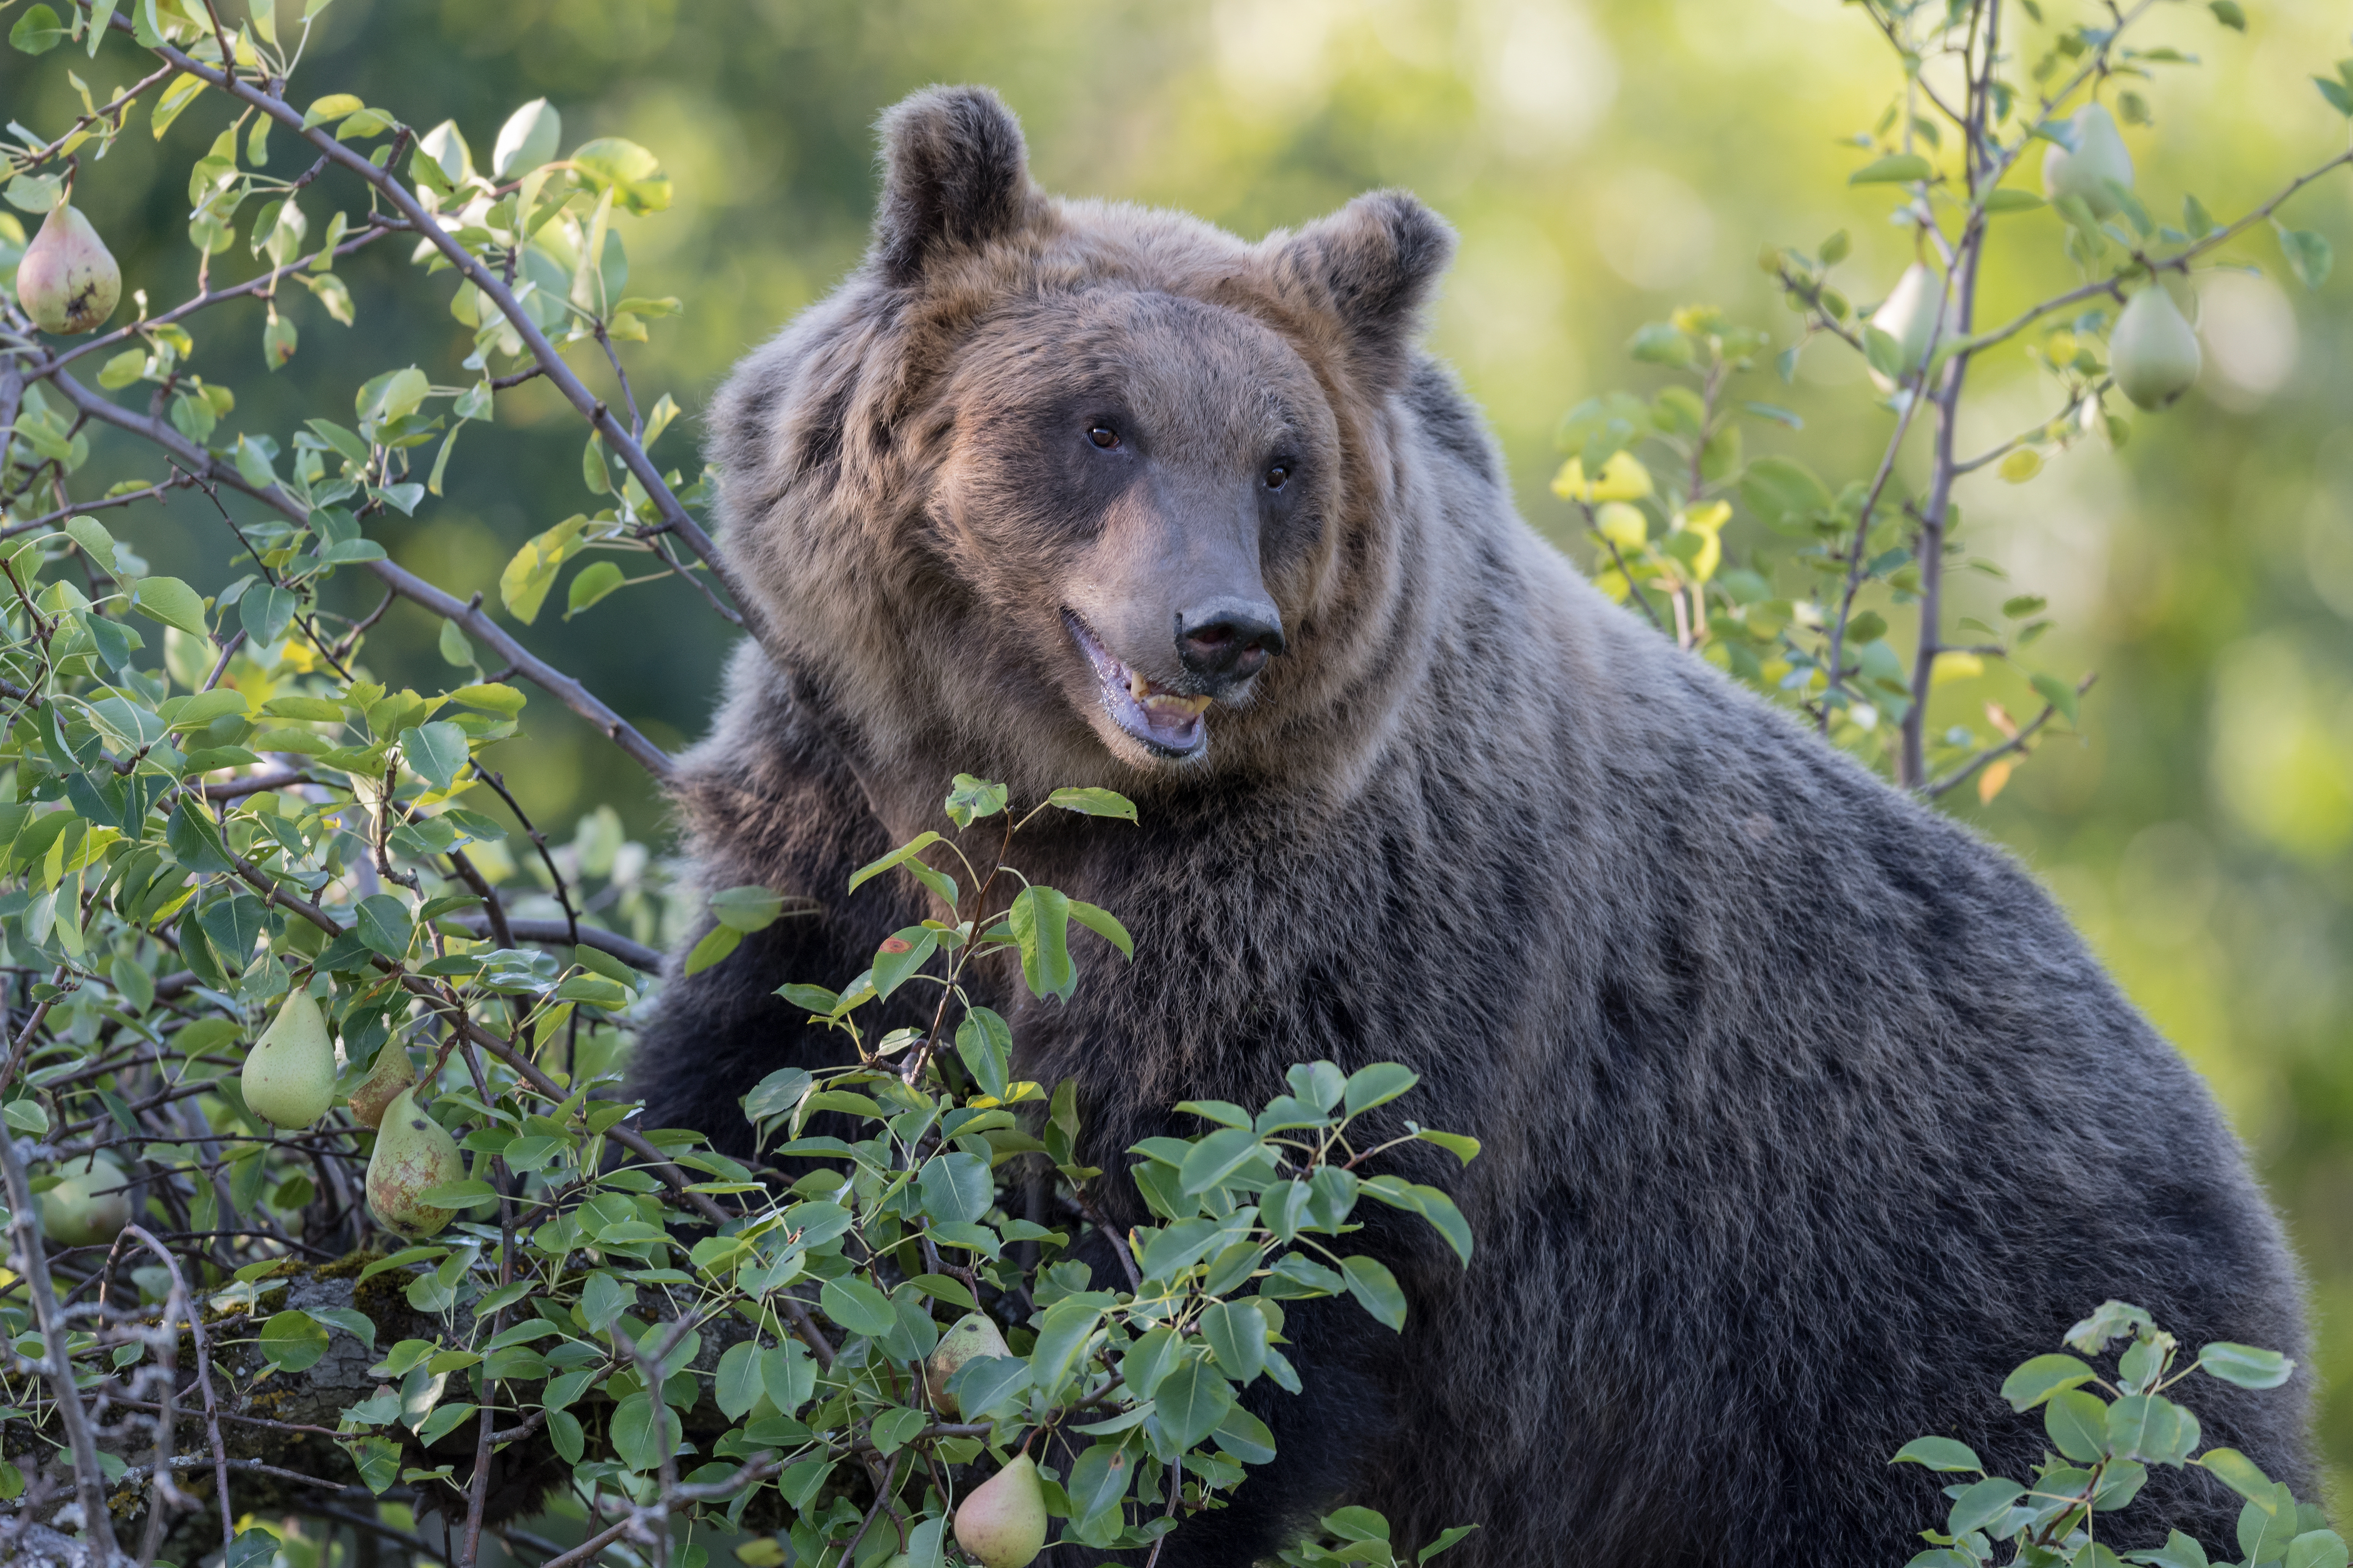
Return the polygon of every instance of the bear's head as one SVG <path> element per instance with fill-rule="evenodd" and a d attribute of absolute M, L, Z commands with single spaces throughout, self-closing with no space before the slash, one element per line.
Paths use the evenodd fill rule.
<path fill-rule="evenodd" d="M 1364 729 L 1399 621 L 1414 618 L 1411 561 L 1382 520 L 1402 506 L 1398 396 L 1414 367 L 1418 311 L 1452 250 L 1451 231 L 1410 196 L 1377 192 L 1305 228 L 1250 245 L 1183 215 L 1050 197 L 1031 185 L 1018 123 L 986 89 L 932 89 L 884 116 L 884 190 L 862 268 L 736 371 L 713 414 L 729 548 L 761 598 L 777 659 L 883 767 L 956 768 L 1037 784 L 1100 779 L 1149 790 L 1271 763 L 1327 730 Z"/>

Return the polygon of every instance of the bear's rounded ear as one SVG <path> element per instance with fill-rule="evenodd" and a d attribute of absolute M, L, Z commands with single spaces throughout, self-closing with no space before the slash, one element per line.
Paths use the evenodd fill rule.
<path fill-rule="evenodd" d="M 1409 368 L 1411 349 L 1419 329 L 1419 312 L 1451 258 L 1456 238 L 1446 222 L 1408 192 L 1383 189 L 1359 196 L 1337 212 L 1275 242 L 1277 274 L 1283 286 L 1306 289 L 1337 322 L 1358 374 L 1384 391 L 1401 384 Z"/>
<path fill-rule="evenodd" d="M 974 247 L 1019 228 L 1025 218 L 1030 193 L 1023 136 L 1013 114 L 994 92 L 983 87 L 933 87 L 913 93 L 884 113 L 880 123 L 884 176 L 882 197 L 875 223 L 871 256 L 889 284 L 903 288 L 919 281 L 926 267 L 945 254 Z"/>

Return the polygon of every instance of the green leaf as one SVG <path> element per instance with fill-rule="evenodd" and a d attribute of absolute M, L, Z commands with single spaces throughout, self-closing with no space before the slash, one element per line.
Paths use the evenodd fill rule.
<path fill-rule="evenodd" d="M 970 774 L 958 773 L 955 777 L 944 806 L 945 814 L 960 827 L 968 826 L 972 821 L 993 816 L 1005 809 L 1009 795 L 1006 785 L 978 779 Z"/>
<path fill-rule="evenodd" d="M 1346 1114 L 1351 1117 L 1402 1096 L 1419 1082 L 1419 1076 L 1398 1063 L 1373 1063 L 1350 1075 L 1346 1081 L 1344 1097 Z"/>
<path fill-rule="evenodd" d="M 2076 1387 L 2054 1393 L 2045 1405 L 2045 1428 L 2055 1447 L 2067 1458 L 2089 1466 L 2105 1457 L 2107 1429 L 2107 1405 L 2097 1396 Z"/>
<path fill-rule="evenodd" d="M 450 700 L 464 706 L 495 713 L 511 719 L 519 714 L 526 705 L 527 696 L 517 689 L 500 683 L 479 683 L 460 687 L 448 694 Z"/>
<path fill-rule="evenodd" d="M 2209 1374 L 2246 1389 L 2263 1390 L 2279 1386 L 2292 1374 L 2296 1363 L 2278 1352 L 2225 1342 L 2214 1342 L 2201 1346 L 2198 1362 L 2199 1367 Z"/>
<path fill-rule="evenodd" d="M 364 1347 L 372 1351 L 375 1343 L 375 1324 L 363 1313 L 349 1308 L 305 1308 L 309 1315 L 325 1324 L 341 1329 L 360 1340 Z"/>
<path fill-rule="evenodd" d="M 256 649 L 273 647 L 284 635 L 300 605 L 294 594 L 275 585 L 259 584 L 249 587 L 237 602 L 240 624 Z"/>
<path fill-rule="evenodd" d="M 566 618 L 584 611 L 623 585 L 626 576 L 619 565 L 608 561 L 600 561 L 586 567 L 572 579 L 568 591 Z"/>
<path fill-rule="evenodd" d="M 981 1418 L 998 1409 L 1032 1385 L 1030 1364 L 1020 1358 L 988 1356 L 968 1360 L 949 1380 L 948 1387 L 968 1420 Z"/>
<path fill-rule="evenodd" d="M 977 1310 L 977 1300 L 963 1283 L 947 1275 L 928 1273 L 914 1276 L 908 1282 L 927 1296 L 969 1310 Z"/>
<path fill-rule="evenodd" d="M 1260 1465 L 1270 1463 L 1276 1456 L 1276 1446 L 1271 1433 L 1264 1424 L 1237 1402 L 1212 1431 L 1212 1438 L 1220 1451 L 1244 1464 Z"/>
<path fill-rule="evenodd" d="M 670 184 L 653 154 L 639 145 L 618 138 L 602 138 L 585 144 L 573 153 L 571 160 L 576 172 L 599 187 L 611 187 L 617 204 L 635 214 L 665 210 L 672 200 Z"/>
<path fill-rule="evenodd" d="M 2038 209 L 2047 205 L 2043 197 L 2025 189 L 2014 187 L 2001 187 L 1987 193 L 1983 204 L 1985 212 L 1995 216 Z"/>
<path fill-rule="evenodd" d="M 2241 1511 L 2236 1527 L 2237 1541 L 2247 1564 L 2254 1565 L 2282 1560 L 2291 1541 L 2298 1531 L 2298 1510 L 2289 1487 L 2274 1483 L 2266 1495 L 2251 1497 Z"/>
<path fill-rule="evenodd" d="M 1108 789 L 1097 787 L 1067 787 L 1055 790 L 1049 797 L 1047 804 L 1064 810 L 1084 815 L 1121 818 L 1133 823 L 1137 820 L 1135 806 L 1126 798 Z"/>
<path fill-rule="evenodd" d="M 1071 1467 L 1064 1489 L 1070 1502 L 1071 1520 L 1082 1524 L 1121 1501 L 1133 1479 L 1134 1452 L 1121 1442 L 1097 1443 L 1082 1454 Z"/>
<path fill-rule="evenodd" d="M 1417 1553 L 1416 1560 L 1417 1568 L 1458 1543 L 1479 1527 L 1475 1524 L 1450 1527 Z"/>
<path fill-rule="evenodd" d="M 69 36 L 69 29 L 61 23 L 56 12 L 47 4 L 35 4 L 18 19 L 9 32 L 9 42 L 13 47 L 28 55 L 37 56 L 58 46 Z"/>
<path fill-rule="evenodd" d="M 1690 364 L 1695 354 L 1694 345 L 1688 334 L 1668 322 L 1651 322 L 1639 328 L 1629 344 L 1629 354 L 1638 362 L 1676 367 Z"/>
<path fill-rule="evenodd" d="M 275 1314 L 263 1324 L 258 1341 L 262 1355 L 280 1372 L 293 1373 L 305 1371 L 322 1358 L 329 1345 L 329 1332 L 303 1310 L 286 1310 Z"/>
<path fill-rule="evenodd" d="M 1925 180 L 1930 177 L 1934 168 L 1926 157 L 1910 153 L 1897 153 L 1883 156 L 1852 172 L 1848 178 L 1849 185 L 1892 183 L 1906 183 Z"/>
<path fill-rule="evenodd" d="M 2328 277 L 2333 266 L 2333 252 L 2327 238 L 2315 232 L 2282 229 L 2279 236 L 2282 250 L 2291 268 L 2308 289 L 2318 289 Z"/>
<path fill-rule="evenodd" d="M 151 576 L 139 579 L 132 591 L 132 605 L 150 618 L 198 637 L 209 639 L 210 632 L 202 598 L 185 582 L 169 576 Z"/>
<path fill-rule="evenodd" d="M 1981 1529 L 2001 1516 L 2025 1491 L 2017 1482 L 1996 1477 L 1970 1485 L 1957 1498 L 1949 1512 L 1947 1531 L 1957 1537 Z"/>
<path fill-rule="evenodd" d="M 2077 722 L 2078 700 L 2076 690 L 2055 677 L 2040 672 L 2030 675 L 2030 682 L 2035 691 L 2042 697 L 2048 704 L 2072 724 Z"/>
<path fill-rule="evenodd" d="M 1375 1541 L 1387 1542 L 1391 1539 L 1391 1528 L 1385 1516 L 1373 1510 L 1359 1506 L 1351 1506 L 1339 1509 L 1320 1521 L 1327 1531 L 1346 1541 L 1358 1542 Z"/>
<path fill-rule="evenodd" d="M 634 1471 L 653 1470 L 678 1445 L 680 1434 L 678 1416 L 664 1404 L 641 1392 L 624 1398 L 613 1409 L 609 1429 L 614 1453 Z"/>
<path fill-rule="evenodd" d="M 2349 92 L 2345 83 L 2336 78 L 2314 77 L 2313 80 L 2327 102 L 2342 115 L 2353 117 L 2353 92 Z"/>
<path fill-rule="evenodd" d="M 826 1281 L 820 1289 L 819 1303 L 828 1317 L 849 1332 L 871 1338 L 889 1332 L 897 1321 L 895 1310 L 889 1298 L 871 1284 L 851 1275 Z"/>
<path fill-rule="evenodd" d="M 2133 1561 L 2155 1568 L 2211 1568 L 2210 1559 L 2200 1542 L 2178 1530 L 2172 1530 L 2162 1547 L 2134 1553 Z"/>
<path fill-rule="evenodd" d="M 2108 1407 L 2107 1439 L 2112 1452 L 2165 1464 L 2180 1465 L 2198 1443 L 2200 1433 L 2198 1420 L 2189 1410 L 2157 1394 L 2126 1395 Z"/>
<path fill-rule="evenodd" d="M 978 1221 L 994 1202 L 995 1193 L 987 1162 L 969 1152 L 937 1154 L 925 1162 L 919 1176 L 918 1188 L 923 1212 L 933 1219 L 947 1223 L 969 1223 Z"/>
<path fill-rule="evenodd" d="M 709 903 L 714 917 L 722 925 L 746 934 L 765 929 L 779 917 L 783 904 L 782 894 L 755 883 L 728 888 L 711 896 Z"/>
<path fill-rule="evenodd" d="M 958 1057 L 986 1094 L 1002 1101 L 1009 1091 L 1009 1054 L 1011 1043 L 1009 1027 L 1000 1016 L 986 1007 L 969 1009 L 956 1029 L 955 1041 Z"/>
<path fill-rule="evenodd" d="M 1359 1255 L 1342 1259 L 1342 1268 L 1349 1292 L 1366 1311 L 1393 1330 L 1402 1331 L 1408 1304 L 1392 1273 L 1383 1265 L 1371 1258 Z"/>
<path fill-rule="evenodd" d="M 1750 464 L 1739 485 L 1743 500 L 1767 527 L 1785 533 L 1810 535 L 1812 518 L 1830 510 L 1833 500 L 1820 479 L 1805 465 L 1786 458 L 1764 457 Z"/>
<path fill-rule="evenodd" d="M 1258 1307 L 1247 1301 L 1219 1301 L 1205 1309 L 1199 1320 L 1199 1331 L 1223 1373 L 1238 1384 L 1246 1384 L 1255 1379 L 1265 1364 L 1266 1322 Z"/>
<path fill-rule="evenodd" d="M 470 1403 L 455 1403 L 437 1406 L 417 1428 L 419 1442 L 428 1445 L 438 1441 L 478 1413 L 480 1406 Z"/>
<path fill-rule="evenodd" d="M 1132 960 L 1134 955 L 1133 939 L 1124 925 L 1107 911 L 1095 905 L 1076 900 L 1070 900 L 1069 904 L 1071 918 L 1108 941 L 1124 956 Z"/>
<path fill-rule="evenodd" d="M 584 531 L 588 519 L 577 515 L 533 537 L 511 559 L 499 578 L 501 600 L 511 615 L 526 625 L 533 624 L 564 563 L 585 548 Z"/>
<path fill-rule="evenodd" d="M 413 934 L 413 918 L 407 907 L 395 894 L 380 893 L 363 899 L 354 910 L 354 930 L 364 945 L 387 958 L 397 961 L 405 956 Z"/>
<path fill-rule="evenodd" d="M 903 928 L 884 940 L 876 952 L 870 970 L 877 998 L 888 997 L 925 963 L 938 948 L 939 931 L 920 926 Z"/>
<path fill-rule="evenodd" d="M 1176 1369 L 1162 1379 L 1155 1392 L 1155 1412 L 1164 1431 L 1179 1449 L 1192 1447 L 1220 1424 L 1234 1403 L 1229 1381 L 1198 1357 L 1187 1357 Z"/>
<path fill-rule="evenodd" d="M 1058 890 L 1032 883 L 1016 896 L 1008 913 L 1008 922 L 1019 950 L 1023 980 L 1033 995 L 1067 1000 L 1076 987 L 1076 971 L 1068 951 L 1068 927 L 1071 915 L 1070 900 Z"/>
<path fill-rule="evenodd" d="M 1482 1145 L 1479 1140 L 1469 1136 L 1427 1129 L 1414 1128 L 1413 1136 L 1418 1140 L 1433 1143 L 1455 1154 L 1461 1163 L 1466 1166 L 1480 1154 Z"/>
<path fill-rule="evenodd" d="M 1039 1390 L 1052 1391 L 1067 1378 L 1083 1349 L 1098 1330 L 1102 1315 L 1101 1309 L 1084 1297 L 1060 1301 L 1047 1310 L 1029 1358 L 1031 1380 Z"/>
<path fill-rule="evenodd" d="M 2269 1498 L 2274 1482 L 2253 1462 L 2234 1448 L 2218 1447 L 2200 1456 L 2194 1462 L 2217 1477 L 2243 1497 L 2252 1500 Z"/>
<path fill-rule="evenodd" d="M 2282 1560 L 2282 1568 L 2348 1568 L 2348 1552 L 2347 1542 L 2333 1531 L 2322 1529 L 2298 1534 L 2292 1539 Z"/>
<path fill-rule="evenodd" d="M 2023 1413 L 2059 1393 L 2092 1381 L 2094 1376 L 2093 1369 L 2076 1357 L 2058 1352 L 2034 1357 L 2013 1371 L 2004 1382 L 2000 1393 L 2015 1410 Z"/>
<path fill-rule="evenodd" d="M 1250 1129 L 1220 1129 L 1199 1140 L 1183 1160 L 1179 1173 L 1183 1190 L 1189 1196 L 1208 1191 L 1259 1157 L 1262 1143 Z"/>
<path fill-rule="evenodd" d="M 1928 1436 L 1915 1439 L 1905 1445 L 1891 1458 L 1890 1463 L 1916 1463 L 1935 1471 L 1984 1474 L 1984 1468 L 1977 1455 L 1967 1446 L 1950 1438 Z"/>
<path fill-rule="evenodd" d="M 2233 30 L 2244 33 L 2247 24 L 2245 13 L 2239 0 L 2209 0 L 2209 8 L 2219 23 Z"/>
<path fill-rule="evenodd" d="M 375 1436 L 364 1436 L 341 1442 L 365 1486 L 375 1494 L 380 1496 L 399 1479 L 402 1453 L 401 1446 L 393 1439 Z"/>
<path fill-rule="evenodd" d="M 714 1398 L 723 1414 L 731 1421 L 740 1420 L 758 1402 L 765 1391 L 759 1362 L 759 1347 L 750 1340 L 730 1346 L 720 1359 L 714 1380 Z"/>
<path fill-rule="evenodd" d="M 865 882 L 885 871 L 905 863 L 931 845 L 943 841 L 936 832 L 925 831 L 906 844 L 861 867 L 851 875 L 847 889 L 853 892 Z"/>
<path fill-rule="evenodd" d="M 713 966 L 731 955 L 743 940 L 744 932 L 724 924 L 715 924 L 690 952 L 683 966 L 683 974 L 690 977 Z"/>
<path fill-rule="evenodd" d="M 454 722 L 440 721 L 400 731 L 399 739 L 406 763 L 438 792 L 447 793 L 469 758 L 466 732 Z"/>

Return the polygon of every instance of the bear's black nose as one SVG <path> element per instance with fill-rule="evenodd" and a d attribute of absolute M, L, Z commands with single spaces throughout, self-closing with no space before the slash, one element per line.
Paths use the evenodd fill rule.
<path fill-rule="evenodd" d="M 1271 604 L 1231 599 L 1219 601 L 1180 621 L 1176 641 L 1182 664 L 1192 674 L 1222 682 L 1240 681 L 1256 674 L 1272 655 L 1282 653 L 1285 644 L 1278 613 Z"/>

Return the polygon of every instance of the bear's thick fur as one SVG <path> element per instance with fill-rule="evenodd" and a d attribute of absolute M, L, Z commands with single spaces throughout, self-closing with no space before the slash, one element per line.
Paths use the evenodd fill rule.
<path fill-rule="evenodd" d="M 707 886 L 761 883 L 818 906 L 670 990 L 639 1057 L 649 1121 L 743 1142 L 738 1096 L 767 1070 L 838 1053 L 770 993 L 786 979 L 841 984 L 923 906 L 912 879 L 843 891 L 851 868 L 930 826 L 954 772 L 1007 780 L 1023 802 L 1063 784 L 1105 784 L 1139 802 L 1140 827 L 1051 815 L 1023 839 L 1024 869 L 1124 918 L 1137 941 L 1132 967 L 1090 940 L 1069 1006 L 999 989 L 1029 1078 L 1080 1083 L 1089 1161 L 1112 1171 L 1187 1097 L 1262 1102 L 1292 1061 L 1404 1061 L 1424 1084 L 1398 1110 L 1485 1140 L 1467 1171 L 1428 1144 L 1398 1152 L 1397 1169 L 1457 1194 L 1479 1243 L 1468 1275 L 1413 1222 L 1367 1231 L 1411 1300 L 1401 1338 L 1346 1302 L 1288 1315 L 1305 1394 L 1256 1396 L 1280 1458 L 1170 1541 L 1163 1564 L 1245 1563 L 1339 1500 L 1379 1507 L 1407 1542 L 1476 1521 L 1450 1564 L 1892 1564 L 1943 1518 L 1942 1478 L 1887 1458 L 1915 1435 L 1955 1435 L 2016 1477 L 2045 1448 L 2041 1412 L 2016 1417 L 1996 1394 L 2005 1373 L 2108 1297 L 2142 1303 L 2189 1346 L 2226 1339 L 2304 1353 L 2297 1269 L 2202 1082 L 2118 994 L 2042 891 L 2006 856 L 1882 783 L 1600 595 L 1516 516 L 1479 415 L 1415 342 L 1419 311 L 1451 254 L 1450 231 L 1410 196 L 1386 192 L 1253 246 L 1182 215 L 1048 197 L 1030 185 L 1017 123 L 986 90 L 930 89 L 886 117 L 886 190 L 866 264 L 734 373 L 712 422 L 729 545 L 777 645 L 740 650 L 713 734 L 692 752 L 675 795 Z M 2191 1391 L 2206 1433 L 2305 1489 L 2303 1373 L 2288 1389 L 2249 1395 L 2201 1377 Z M 2239 1500 L 2204 1472 L 2158 1470 L 2137 1510 L 2227 1546 Z M 1102 1195 L 1124 1226 L 1145 1214 L 1110 1178 Z"/>

